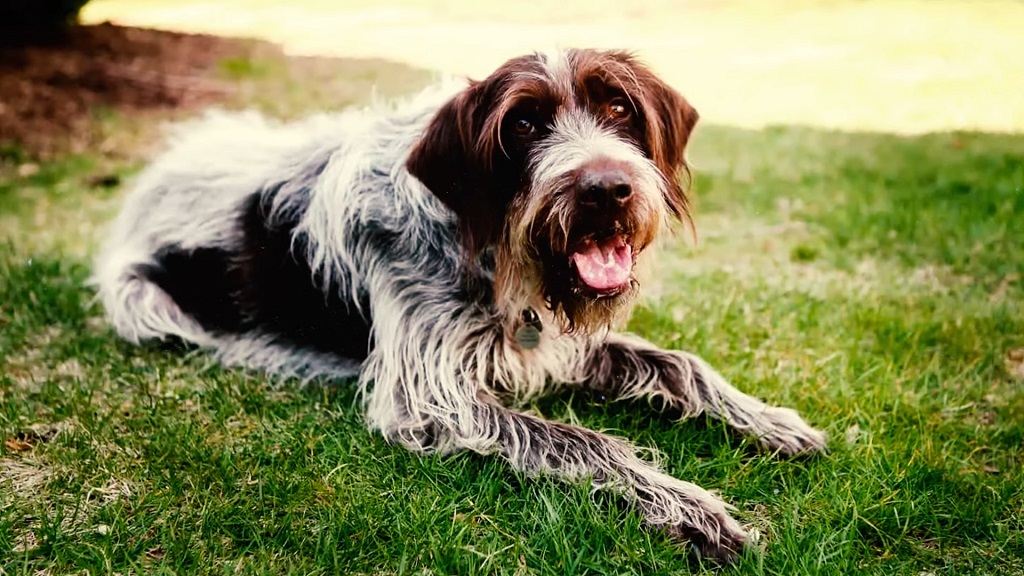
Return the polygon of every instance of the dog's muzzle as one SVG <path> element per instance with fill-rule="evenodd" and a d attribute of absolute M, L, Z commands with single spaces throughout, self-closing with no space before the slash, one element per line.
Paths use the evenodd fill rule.
<path fill-rule="evenodd" d="M 597 294 L 607 294 L 617 292 L 630 285 L 634 263 L 634 253 L 628 234 L 620 226 L 633 198 L 633 182 L 628 170 L 618 163 L 605 161 L 588 165 L 581 170 L 574 185 L 577 212 L 582 220 L 594 227 L 571 248 L 569 261 L 583 284 Z"/>

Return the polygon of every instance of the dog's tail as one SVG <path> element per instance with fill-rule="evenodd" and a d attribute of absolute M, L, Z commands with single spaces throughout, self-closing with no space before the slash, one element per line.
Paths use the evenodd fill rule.
<path fill-rule="evenodd" d="M 108 245 L 96 261 L 93 274 L 89 281 L 96 291 L 107 318 L 121 337 L 133 343 L 139 343 L 146 340 L 176 337 L 205 347 L 214 345 L 214 339 L 192 318 L 183 312 L 170 295 L 151 279 L 151 274 L 159 265 L 151 260 L 148 255 L 135 253 L 129 246 Z"/>
<path fill-rule="evenodd" d="M 145 255 L 135 254 L 126 246 L 109 246 L 98 258 L 90 281 L 105 311 L 106 317 L 120 336 L 131 342 L 177 338 L 213 352 L 215 358 L 225 365 L 242 367 L 280 376 L 295 377 L 308 381 L 318 377 L 355 377 L 361 369 L 361 362 L 317 350 L 300 347 L 283 342 L 273 335 L 254 330 L 235 334 L 215 334 L 206 330 L 193 318 L 184 312 L 173 299 L 154 279 L 160 274 L 159 265 Z"/>

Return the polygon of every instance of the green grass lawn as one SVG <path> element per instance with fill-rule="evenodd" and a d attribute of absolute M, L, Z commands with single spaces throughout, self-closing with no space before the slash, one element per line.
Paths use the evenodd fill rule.
<path fill-rule="evenodd" d="M 637 311 L 629 328 L 661 345 L 699 352 L 740 387 L 773 403 L 794 407 L 832 436 L 831 455 L 789 462 L 761 454 L 711 421 L 671 423 L 638 406 L 594 404 L 592 398 L 557 397 L 533 407 L 550 417 L 610 431 L 659 449 L 668 472 L 720 492 L 759 536 L 761 551 L 726 570 L 696 564 L 687 549 L 641 527 L 640 517 L 614 497 L 551 481 L 522 478 L 497 459 L 471 455 L 420 458 L 365 431 L 350 383 L 306 388 L 212 365 L 202 354 L 124 345 L 105 324 L 84 285 L 96 239 L 123 189 L 97 186 L 97 175 L 129 176 L 140 166 L 138 157 L 91 155 L 58 158 L 31 171 L 18 148 L 4 149 L 0 189 L 0 574 L 650 574 L 667 573 L 940 575 L 1024 574 L 1024 136 L 965 133 L 913 137 L 833 132 L 786 126 L 757 131 L 703 124 L 693 143 L 699 243 L 692 247 L 683 233 L 667 244 L 649 299 Z M 396 68 L 365 81 L 405 90 L 417 73 Z M 232 61 L 223 66 L 227 77 L 262 75 L 266 65 Z M 297 83 L 289 86 L 296 106 L 319 107 L 324 99 L 304 99 Z M 127 120 L 114 114 L 99 120 L 121 127 Z"/>

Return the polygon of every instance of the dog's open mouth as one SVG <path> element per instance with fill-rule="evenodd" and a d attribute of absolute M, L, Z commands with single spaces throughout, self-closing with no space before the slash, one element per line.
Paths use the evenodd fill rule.
<path fill-rule="evenodd" d="M 634 266 L 633 249 L 626 236 L 616 233 L 603 238 L 589 237 L 580 242 L 570 256 L 570 265 L 575 268 L 578 277 L 584 286 L 600 295 L 610 295 L 621 291 L 630 285 Z"/>

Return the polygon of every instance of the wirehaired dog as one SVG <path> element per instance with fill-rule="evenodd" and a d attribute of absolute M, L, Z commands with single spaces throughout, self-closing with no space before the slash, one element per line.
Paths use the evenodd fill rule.
<path fill-rule="evenodd" d="M 689 218 L 684 151 L 698 116 L 686 100 L 626 52 L 571 50 L 513 58 L 484 80 L 470 82 L 454 93 L 433 90 L 395 108 L 326 115 L 287 126 L 270 125 L 254 115 L 215 115 L 185 129 L 174 146 L 141 175 L 96 263 L 94 281 L 111 323 L 129 341 L 177 337 L 211 350 L 222 362 L 302 377 L 358 377 L 369 426 L 393 441 L 420 452 L 500 454 L 517 470 L 618 490 L 634 504 L 648 524 L 695 543 L 705 555 L 729 560 L 742 550 L 748 538 L 720 499 L 698 486 L 666 475 L 621 439 L 514 410 L 509 407 L 561 387 L 588 388 L 615 400 L 648 399 L 686 418 L 707 413 L 783 455 L 825 450 L 825 436 L 805 423 L 793 410 L 769 406 L 737 390 L 703 360 L 683 352 L 663 350 L 639 338 L 612 331 L 627 315 L 638 290 L 634 264 L 668 224 Z"/>

